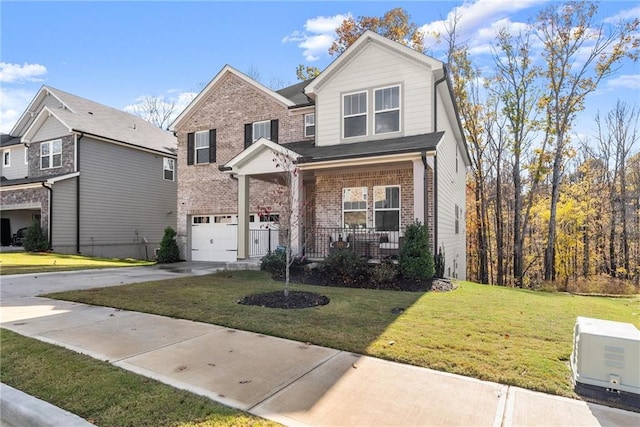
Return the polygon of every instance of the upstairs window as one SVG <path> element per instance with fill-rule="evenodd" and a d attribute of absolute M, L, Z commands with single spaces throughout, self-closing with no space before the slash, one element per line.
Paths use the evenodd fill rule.
<path fill-rule="evenodd" d="M 398 132 L 400 129 L 400 87 L 398 86 L 383 88 L 374 90 L 375 102 L 375 134 L 380 134 L 394 132 Z"/>
<path fill-rule="evenodd" d="M 376 231 L 399 231 L 400 227 L 400 186 L 381 186 L 379 187 L 374 187 L 374 207 L 375 227 Z"/>
<path fill-rule="evenodd" d="M 261 138 L 263 138 L 278 143 L 278 119 L 262 121 L 245 124 L 244 146 L 245 150 L 247 148 L 256 141 Z"/>
<path fill-rule="evenodd" d="M 343 96 L 343 134 L 344 138 L 347 138 L 367 135 L 367 92 L 360 92 Z"/>
<path fill-rule="evenodd" d="M 170 158 L 163 158 L 163 179 L 166 180 L 170 181 L 174 181 L 175 175 L 175 160 Z"/>
<path fill-rule="evenodd" d="M 10 165 L 10 151 L 8 150 L 4 150 L 2 153 L 2 161 L 3 167 L 9 167 Z"/>
<path fill-rule="evenodd" d="M 187 134 L 187 165 L 214 163 L 216 162 L 216 129 L 211 129 Z"/>
<path fill-rule="evenodd" d="M 343 188 L 343 224 L 344 228 L 366 228 L 367 224 L 367 187 L 352 187 L 350 188 Z"/>
<path fill-rule="evenodd" d="M 311 137 L 315 136 L 315 116 L 314 112 L 309 114 L 304 115 L 304 125 L 305 123 L 304 136 L 307 137 Z"/>
<path fill-rule="evenodd" d="M 260 138 L 270 139 L 271 135 L 271 121 L 262 121 L 253 123 L 253 135 L 252 140 L 254 142 Z"/>
<path fill-rule="evenodd" d="M 62 140 L 55 140 L 41 143 L 41 169 L 47 169 L 61 167 L 62 163 Z"/>
<path fill-rule="evenodd" d="M 460 212 L 461 210 L 457 204 L 455 206 L 455 222 L 454 226 L 455 230 L 455 234 L 459 234 L 460 222 Z"/>

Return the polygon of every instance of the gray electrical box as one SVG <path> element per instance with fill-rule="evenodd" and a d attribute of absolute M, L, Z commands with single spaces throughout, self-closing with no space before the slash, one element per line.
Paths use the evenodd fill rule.
<path fill-rule="evenodd" d="M 640 406 L 640 331 L 632 324 L 582 317 L 578 317 L 574 328 L 573 349 L 570 360 L 576 392 L 590 398 L 600 401 L 605 401 L 626 409 L 639 410 Z"/>

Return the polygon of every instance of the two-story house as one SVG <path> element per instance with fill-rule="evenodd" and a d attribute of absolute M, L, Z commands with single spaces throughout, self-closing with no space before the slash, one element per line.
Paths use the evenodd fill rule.
<path fill-rule="evenodd" d="M 42 86 L 10 133 L 2 138 L 3 167 L 0 188 L 0 216 L 2 220 L 2 244 L 8 243 L 11 234 L 35 220 L 40 222 L 47 234 L 52 248 L 55 252 L 111 257 L 153 258 L 166 226 L 176 227 L 176 139 L 172 134 L 157 128 L 138 117 L 48 86 Z"/>
<path fill-rule="evenodd" d="M 287 214 L 292 251 L 312 257 L 323 257 L 336 247 L 349 247 L 372 260 L 397 255 L 402 242 L 405 227 L 416 219 L 428 225 L 433 251 L 443 250 L 446 262 L 445 276 L 465 278 L 466 266 L 465 211 L 465 174 L 469 158 L 444 63 L 371 32 L 366 32 L 314 80 L 274 92 L 229 67 L 225 67 L 172 124 L 178 138 L 179 179 L 178 196 L 178 228 L 185 256 L 192 259 L 247 258 L 258 254 L 251 249 L 258 240 L 251 226 L 258 221 L 261 205 L 273 208 L 266 220 L 279 219 L 272 214 Z M 283 191 L 274 191 L 274 183 L 287 183 L 287 197 L 275 197 Z M 223 252 L 216 249 L 225 240 L 232 242 Z M 231 225 L 222 226 L 225 217 Z"/>

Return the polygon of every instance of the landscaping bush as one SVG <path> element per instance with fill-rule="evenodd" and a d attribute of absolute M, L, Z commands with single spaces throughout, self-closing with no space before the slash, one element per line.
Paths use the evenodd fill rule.
<path fill-rule="evenodd" d="M 261 260 L 260 269 L 269 272 L 272 277 L 276 279 L 281 279 L 285 277 L 286 273 L 286 253 L 283 251 L 276 251 L 272 252 L 268 252 Z M 290 274 L 297 275 L 304 273 L 304 266 L 308 264 L 308 262 L 305 257 L 294 257 L 291 261 L 290 270 Z"/>
<path fill-rule="evenodd" d="M 380 264 L 370 267 L 370 276 L 372 284 L 379 288 L 385 288 L 392 284 L 396 279 L 398 275 L 398 268 L 392 261 L 388 260 L 383 260 Z"/>
<path fill-rule="evenodd" d="M 369 276 L 367 266 L 367 260 L 362 258 L 352 251 L 344 250 L 338 250 L 328 256 L 322 263 L 323 270 L 328 276 L 331 281 L 336 285 L 351 286 L 358 283 L 365 283 L 369 280 Z"/>
<path fill-rule="evenodd" d="M 49 249 L 49 245 L 48 238 L 38 221 L 34 221 L 31 225 L 27 230 L 23 243 L 24 250 L 28 252 L 43 252 Z"/>
<path fill-rule="evenodd" d="M 429 246 L 427 227 L 417 220 L 406 227 L 403 247 L 402 246 L 399 258 L 399 266 L 401 274 L 406 278 L 415 280 L 432 278 L 434 274 L 434 259 L 431 254 Z"/>
<path fill-rule="evenodd" d="M 157 259 L 158 263 L 169 263 L 178 262 L 180 259 L 178 246 L 176 240 L 175 241 L 176 232 L 173 228 L 167 227 L 164 231 L 164 235 L 160 244 L 160 248 L 158 252 Z"/>

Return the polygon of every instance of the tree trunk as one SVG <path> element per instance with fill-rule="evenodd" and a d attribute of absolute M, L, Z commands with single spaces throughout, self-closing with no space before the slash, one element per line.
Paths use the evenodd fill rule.
<path fill-rule="evenodd" d="M 512 174 L 514 183 L 514 205 L 513 228 L 513 277 L 515 282 L 515 286 L 521 288 L 523 285 L 523 238 L 524 232 L 521 228 L 522 202 L 520 168 L 519 152 L 514 157 L 514 165 Z"/>
<path fill-rule="evenodd" d="M 482 184 L 480 181 L 482 176 L 478 176 L 476 184 L 475 192 L 476 212 L 478 220 L 477 234 L 478 244 L 478 250 L 479 254 L 478 259 L 478 278 L 479 282 L 485 284 L 489 283 L 488 274 L 488 260 L 487 253 L 486 230 L 484 200 L 482 189 L 481 188 Z"/>
<path fill-rule="evenodd" d="M 504 250 L 505 252 L 504 243 L 504 228 L 502 212 L 502 191 L 500 159 L 498 156 L 496 171 L 496 209 L 495 213 L 496 223 L 496 240 L 497 262 L 497 285 L 504 286 Z"/>
<path fill-rule="evenodd" d="M 547 281 L 555 281 L 555 250 L 556 228 L 557 205 L 559 198 L 560 182 L 562 171 L 563 145 L 564 145 L 562 132 L 557 132 L 557 145 L 554 160 L 552 174 L 552 187 L 550 213 L 547 242 L 544 255 L 544 279 Z"/>

